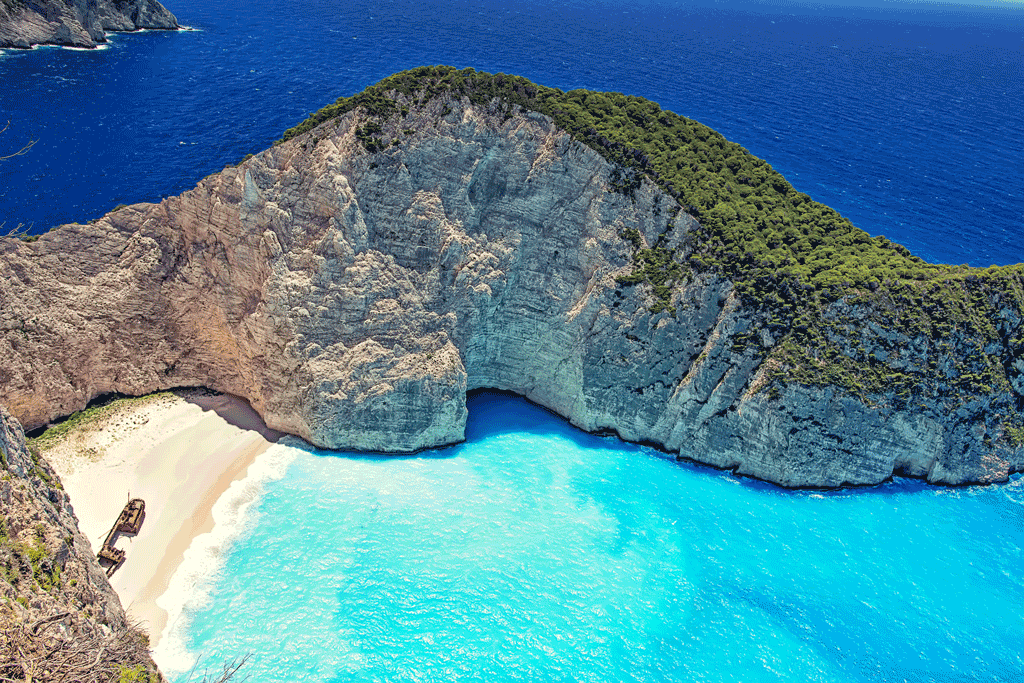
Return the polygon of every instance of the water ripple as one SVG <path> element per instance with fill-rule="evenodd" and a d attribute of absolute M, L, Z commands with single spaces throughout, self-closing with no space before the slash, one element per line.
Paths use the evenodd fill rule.
<path fill-rule="evenodd" d="M 12 135 L 39 140 L 32 154 L 4 164 L 0 195 L 0 222 L 31 224 L 36 232 L 62 222 L 92 219 L 119 203 L 153 201 L 191 188 L 202 177 L 267 146 L 312 111 L 400 69 L 439 62 L 517 74 L 563 89 L 584 87 L 642 95 L 714 127 L 767 160 L 801 190 L 834 207 L 872 234 L 884 233 L 927 259 L 978 265 L 1024 261 L 1019 227 L 1024 218 L 1024 130 L 1017 123 L 1024 94 L 1024 20 L 1011 10 L 872 9 L 787 6 L 784 11 L 761 4 L 652 1 L 639 5 L 607 0 L 598 3 L 485 0 L 361 2 L 316 2 L 175 0 L 178 19 L 197 30 L 115 35 L 104 52 L 35 51 L 0 55 L 0 86 L 18 97 L 0 97 L 0 119 L 12 119 Z M 54 86 L 48 75 L 73 76 L 73 83 Z"/>
<path fill-rule="evenodd" d="M 189 611 L 182 643 L 211 662 L 253 650 L 252 675 L 259 681 L 435 680 L 500 681 L 931 681 L 952 670 L 954 680 L 1011 680 L 1024 674 L 1017 648 L 1024 583 L 1019 571 L 1024 534 L 1016 501 L 1021 477 L 1004 486 L 942 489 L 900 481 L 868 491 L 792 493 L 768 486 L 736 486 L 732 476 L 672 462 L 642 448 L 584 434 L 520 399 L 484 394 L 471 400 L 468 443 L 419 458 L 350 456 L 298 449 L 284 478 L 268 483 L 258 509 L 260 524 L 233 545 L 207 601 Z"/>

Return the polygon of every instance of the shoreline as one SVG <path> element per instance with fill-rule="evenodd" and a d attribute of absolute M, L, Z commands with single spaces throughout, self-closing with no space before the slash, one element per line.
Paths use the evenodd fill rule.
<path fill-rule="evenodd" d="M 167 622 L 167 611 L 156 605 L 195 538 L 214 528 L 213 507 L 234 482 L 243 479 L 255 460 L 282 435 L 266 427 L 257 413 L 242 399 L 201 389 L 187 389 L 113 402 L 58 434 L 40 437 L 35 443 L 59 475 L 72 504 L 80 528 L 97 552 L 128 497 L 140 497 L 146 501 L 146 517 L 137 536 L 122 534 L 114 544 L 126 552 L 125 561 L 109 579 L 130 619 L 137 621 L 150 635 L 150 648 L 157 647 Z"/>
<path fill-rule="evenodd" d="M 112 29 L 104 30 L 105 40 L 97 42 L 95 41 L 90 45 L 77 44 L 72 42 L 54 42 L 50 41 L 44 42 L 21 44 L 0 45 L 0 53 L 5 50 L 13 50 L 23 52 L 27 52 L 43 48 L 50 47 L 81 51 L 93 51 L 107 49 L 110 45 L 109 37 L 119 35 L 127 35 L 148 32 L 176 32 L 197 31 L 201 30 L 191 26 L 179 25 L 175 27 L 143 27 L 127 30 L 118 30 Z"/>

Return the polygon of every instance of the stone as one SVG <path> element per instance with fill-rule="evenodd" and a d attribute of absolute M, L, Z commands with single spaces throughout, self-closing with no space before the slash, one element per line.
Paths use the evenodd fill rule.
<path fill-rule="evenodd" d="M 775 343 L 758 311 L 745 308 L 728 279 L 696 272 L 671 295 L 675 311 L 650 312 L 655 300 L 647 285 L 621 286 L 615 278 L 632 272 L 631 244 L 619 234 L 632 228 L 648 246 L 667 228 L 662 209 L 673 201 L 645 179 L 632 197 L 611 191 L 609 162 L 537 113 L 515 113 L 441 95 L 422 103 L 403 98 L 409 113 L 383 120 L 381 138 L 399 143 L 370 154 L 355 135 L 368 118 L 358 109 L 202 181 L 195 189 L 157 204 L 138 204 L 106 215 L 91 225 L 66 225 L 30 242 L 0 240 L 0 397 L 0 401 L 30 429 L 82 408 L 95 396 L 111 392 L 137 395 L 177 386 L 205 386 L 247 398 L 270 426 L 328 448 L 407 453 L 463 440 L 467 391 L 484 387 L 513 391 L 565 417 L 580 428 L 653 444 L 683 457 L 791 487 L 875 484 L 901 472 L 948 484 L 999 480 L 1024 467 L 1021 448 L 989 445 L 997 424 L 992 396 L 964 404 L 959 412 L 940 402 L 902 405 L 889 396 L 857 397 L 840 389 L 784 383 L 778 392 L 764 391 L 771 368 L 756 344 L 736 344 L 744 336 Z M 900 358 L 923 354 L 919 339 L 874 327 L 870 316 L 840 301 L 827 314 L 859 327 L 864 346 Z M 693 229 L 695 219 L 681 212 L 667 239 Z"/>
<path fill-rule="evenodd" d="M 179 28 L 176 18 L 156 0 L 92 0 L 85 2 L 78 0 L 4 0 L 0 5 L 0 47 L 29 47 L 34 44 L 52 44 L 82 47 L 93 47 L 106 41 L 105 31 L 133 31 L 145 28 L 173 30 Z"/>

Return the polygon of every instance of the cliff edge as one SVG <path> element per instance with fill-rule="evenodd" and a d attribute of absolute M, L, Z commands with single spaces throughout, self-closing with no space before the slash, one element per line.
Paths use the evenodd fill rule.
<path fill-rule="evenodd" d="M 26 444 L 20 424 L 0 406 L 0 609 L 0 677 L 4 680 L 156 680 L 156 668 L 149 656 L 147 635 L 128 622 L 117 597 L 96 560 L 88 540 L 80 532 L 70 502 L 55 472 Z"/>
<path fill-rule="evenodd" d="M 93 47 L 107 41 L 105 31 L 133 31 L 141 29 L 179 29 L 176 18 L 156 0 L 0 0 L 0 47 L 28 48 L 36 44 L 51 44 L 81 47 Z"/>
<path fill-rule="evenodd" d="M 568 418 L 575 426 L 651 443 L 684 457 L 791 487 L 878 483 L 898 472 L 948 484 L 999 481 L 1024 468 L 1022 282 L 1020 267 L 984 270 L 927 264 L 882 238 L 872 238 L 793 188 L 769 166 L 709 129 L 635 97 L 544 88 L 518 78 L 433 67 L 406 72 L 319 112 L 276 146 L 200 182 L 195 189 L 157 204 L 135 204 L 85 224 L 63 226 L 32 241 L 0 240 L 0 401 L 30 429 L 72 412 L 103 393 L 141 394 L 175 386 L 202 385 L 247 398 L 270 426 L 327 448 L 403 452 L 458 442 L 464 437 L 466 390 L 485 387 L 512 390 Z"/>

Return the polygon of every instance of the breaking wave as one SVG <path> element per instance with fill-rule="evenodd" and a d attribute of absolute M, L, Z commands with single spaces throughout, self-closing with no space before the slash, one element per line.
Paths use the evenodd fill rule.
<path fill-rule="evenodd" d="M 214 527 L 210 532 L 197 536 L 185 552 L 182 563 L 171 577 L 167 590 L 155 603 L 167 613 L 167 621 L 158 645 L 152 655 L 166 675 L 190 670 L 198 659 L 188 648 L 187 638 L 190 621 L 189 614 L 201 609 L 208 601 L 211 588 L 219 576 L 226 556 L 235 541 L 256 524 L 258 518 L 254 506 L 263 496 L 266 484 L 282 477 L 295 457 L 295 451 L 287 445 L 288 439 L 273 445 L 255 459 L 243 479 L 234 481 L 215 503 L 211 511 Z"/>

